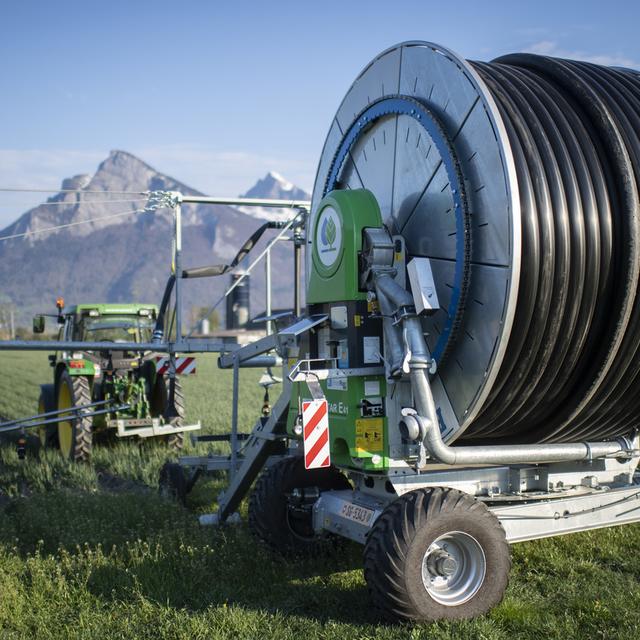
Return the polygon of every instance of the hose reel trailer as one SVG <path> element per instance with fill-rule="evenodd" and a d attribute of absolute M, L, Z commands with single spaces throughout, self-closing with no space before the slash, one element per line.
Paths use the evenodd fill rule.
<path fill-rule="evenodd" d="M 219 367 L 233 369 L 231 433 L 195 437 L 200 442 L 229 441 L 231 454 L 183 457 L 162 467 L 161 486 L 182 499 L 203 472 L 227 472 L 228 485 L 218 497 L 218 512 L 201 516 L 203 525 L 238 520 L 238 506 L 250 491 L 249 526 L 262 542 L 287 557 L 335 552 L 340 537 L 364 544 L 364 575 L 372 601 L 386 619 L 412 621 L 466 618 L 484 614 L 501 601 L 509 579 L 511 543 L 640 521 L 640 298 L 640 71 L 528 54 L 507 55 L 488 63 L 468 61 L 437 44 L 415 41 L 389 48 L 368 64 L 349 89 L 331 123 L 318 166 L 311 202 L 217 198 L 150 191 L 148 210 L 167 205 L 175 213 L 172 271 L 158 318 L 163 318 L 175 286 L 175 341 L 157 322 L 152 342 L 118 343 L 119 350 L 166 353 L 175 379 L 177 353 L 220 352 Z M 267 228 L 281 229 L 247 270 L 289 232 L 294 251 L 294 322 L 285 328 L 282 314 L 266 315 L 267 336 L 237 349 L 182 333 L 182 280 L 223 274 L 240 264 Z M 287 223 L 268 223 L 250 237 L 231 264 L 182 269 L 181 205 L 186 203 L 287 207 L 298 213 Z M 88 402 L 51 411 L 44 404 L 37 416 L 0 424 L 0 431 L 78 421 L 132 408 L 130 403 Z M 240 369 L 266 366 L 265 401 L 251 433 L 238 433 Z M 0 349 L 102 350 L 103 343 L 72 341 L 4 341 Z M 306 253 L 306 314 L 299 311 L 302 246 Z M 271 406 L 268 390 L 282 381 L 280 397 Z M 271 367 L 283 365 L 282 379 L 271 375 Z"/>
<path fill-rule="evenodd" d="M 283 391 L 270 416 L 259 421 L 230 468 L 230 485 L 220 498 L 216 523 L 231 516 L 264 465 L 272 463 L 257 482 L 249 507 L 250 524 L 259 538 L 282 553 L 314 553 L 338 535 L 364 543 L 365 576 L 373 602 L 388 618 L 410 620 L 471 617 L 485 612 L 501 601 L 510 568 L 508 543 L 640 521 L 638 414 L 640 409 L 640 302 L 637 297 L 639 275 L 640 75 L 632 70 L 526 54 L 504 56 L 490 63 L 470 62 L 443 47 L 427 42 L 407 42 L 384 51 L 365 68 L 346 94 L 332 122 L 319 163 L 306 230 L 307 316 L 288 328 L 220 359 L 220 366 L 238 368 L 274 348 L 284 363 Z M 190 458 L 183 465 L 214 469 L 219 460 Z M 294 456 L 278 461 L 284 441 Z"/>

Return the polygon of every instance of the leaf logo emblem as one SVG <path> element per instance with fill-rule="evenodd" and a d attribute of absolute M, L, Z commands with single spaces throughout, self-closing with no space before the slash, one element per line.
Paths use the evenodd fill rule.
<path fill-rule="evenodd" d="M 335 223 L 331 217 L 329 217 L 327 223 L 326 227 L 325 232 L 327 243 L 331 248 L 335 242 L 337 230 Z"/>

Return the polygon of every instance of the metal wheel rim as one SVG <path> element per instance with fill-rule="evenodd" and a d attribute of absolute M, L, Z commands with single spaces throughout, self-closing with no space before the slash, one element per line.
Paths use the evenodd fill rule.
<path fill-rule="evenodd" d="M 466 533 L 458 531 L 453 531 L 440 536 L 430 544 L 423 557 L 421 574 L 424 587 L 431 598 L 442 605 L 449 606 L 458 606 L 470 600 L 478 591 L 484 582 L 486 574 L 486 558 L 482 547 L 474 537 Z M 450 575 L 444 576 L 436 569 L 445 557 L 453 559 L 456 567 Z"/>

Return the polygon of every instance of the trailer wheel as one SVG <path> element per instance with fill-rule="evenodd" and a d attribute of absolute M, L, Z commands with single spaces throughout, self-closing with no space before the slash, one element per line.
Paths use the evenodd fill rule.
<path fill-rule="evenodd" d="M 55 389 L 53 384 L 42 384 L 38 404 L 38 414 L 55 411 L 56 406 Z M 55 422 L 47 425 L 41 425 L 38 429 L 38 436 L 40 444 L 43 448 L 57 448 L 58 444 L 57 431 L 57 426 Z"/>
<path fill-rule="evenodd" d="M 176 426 L 181 426 L 184 424 L 185 410 L 185 400 L 184 395 L 179 378 L 175 378 L 175 389 L 174 402 L 176 415 L 169 415 L 170 386 L 170 382 L 168 378 L 164 376 L 158 376 L 152 391 L 151 402 L 151 411 L 152 417 L 164 417 L 166 422 Z M 178 451 L 182 449 L 184 444 L 184 432 L 179 432 L 164 436 L 168 448 L 174 451 Z"/>
<path fill-rule="evenodd" d="M 69 419 L 59 421 L 57 431 L 60 450 L 64 457 L 76 462 L 88 461 L 91 455 L 93 434 L 92 433 L 92 417 L 76 418 L 69 414 Z M 64 370 L 58 381 L 57 408 L 61 410 L 91 403 L 91 392 L 88 378 L 84 376 L 71 376 Z"/>
<path fill-rule="evenodd" d="M 372 601 L 386 619 L 411 621 L 469 618 L 484 614 L 502 600 L 507 584 L 511 564 L 509 548 L 504 531 L 498 520 L 483 504 L 467 494 L 454 489 L 436 488 L 415 490 L 405 494 L 390 504 L 374 524 L 364 549 L 364 574 Z"/>
<path fill-rule="evenodd" d="M 284 555 L 295 555 L 314 556 L 331 549 L 341 539 L 336 536 L 326 533 L 319 535 L 313 529 L 310 509 L 292 507 L 289 496 L 294 489 L 317 488 L 321 491 L 352 489 L 351 485 L 345 476 L 334 467 L 310 470 L 306 470 L 302 456 L 285 457 L 264 471 L 257 482 L 249 502 L 249 525 L 252 533 L 271 549 Z"/>

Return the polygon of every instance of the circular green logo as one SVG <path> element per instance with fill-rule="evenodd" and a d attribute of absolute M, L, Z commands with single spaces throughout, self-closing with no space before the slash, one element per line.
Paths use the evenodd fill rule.
<path fill-rule="evenodd" d="M 339 257 L 342 244 L 342 231 L 340 218 L 336 210 L 331 206 L 326 206 L 322 210 L 316 226 L 315 243 L 317 255 L 321 263 L 326 267 L 331 267 Z"/>

